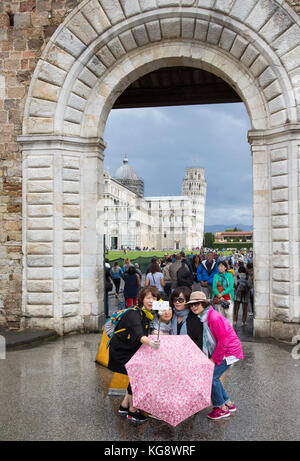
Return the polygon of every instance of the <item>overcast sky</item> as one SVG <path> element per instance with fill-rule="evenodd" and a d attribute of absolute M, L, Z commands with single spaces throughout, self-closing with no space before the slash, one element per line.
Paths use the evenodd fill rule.
<path fill-rule="evenodd" d="M 187 166 L 199 166 L 204 168 L 207 187 L 205 225 L 242 223 L 252 225 L 252 169 L 250 147 L 247 141 L 247 132 L 250 128 L 250 122 L 244 103 L 233 104 L 223 104 L 112 110 L 108 119 L 104 136 L 107 145 L 104 166 L 113 176 L 127 154 L 129 164 L 144 181 L 145 196 L 181 195 L 181 185 L 185 172 Z"/>

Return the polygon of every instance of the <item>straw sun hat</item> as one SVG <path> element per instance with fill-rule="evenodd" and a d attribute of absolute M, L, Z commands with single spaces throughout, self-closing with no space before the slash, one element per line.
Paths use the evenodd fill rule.
<path fill-rule="evenodd" d="M 205 293 L 204 293 L 200 291 L 194 291 L 196 292 L 192 292 L 190 298 L 189 302 L 186 303 L 187 305 L 192 304 L 196 304 L 200 302 L 204 302 L 208 303 L 209 301 L 206 297 Z"/>

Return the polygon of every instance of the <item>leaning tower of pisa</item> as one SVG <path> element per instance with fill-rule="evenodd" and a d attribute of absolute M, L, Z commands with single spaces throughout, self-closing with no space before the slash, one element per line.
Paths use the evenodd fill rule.
<path fill-rule="evenodd" d="M 207 184 L 204 175 L 204 168 L 196 167 L 186 167 L 186 175 L 182 182 L 182 195 L 189 197 L 192 204 L 192 229 L 190 247 L 201 247 L 203 243 L 204 231 L 205 202 L 206 200 L 206 188 Z"/>

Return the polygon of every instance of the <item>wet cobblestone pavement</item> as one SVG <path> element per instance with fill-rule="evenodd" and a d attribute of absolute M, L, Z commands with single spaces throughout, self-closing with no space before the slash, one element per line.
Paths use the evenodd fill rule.
<path fill-rule="evenodd" d="M 108 395 L 108 386 L 112 376 L 111 372 L 95 363 L 95 359 L 100 339 L 98 334 L 66 336 L 53 342 L 29 349 L 8 351 L 5 360 L 0 360 L 0 440 L 91 440 L 114 441 L 177 441 L 230 440 L 300 440 L 300 361 L 291 356 L 292 347 L 269 340 L 261 341 L 243 340 L 244 360 L 237 363 L 229 371 L 226 377 L 225 387 L 230 397 L 237 405 L 238 411 L 225 420 L 209 421 L 206 416 L 210 409 L 205 409 L 174 428 L 163 422 L 151 419 L 138 426 L 119 416 L 117 412 L 122 397 Z"/>

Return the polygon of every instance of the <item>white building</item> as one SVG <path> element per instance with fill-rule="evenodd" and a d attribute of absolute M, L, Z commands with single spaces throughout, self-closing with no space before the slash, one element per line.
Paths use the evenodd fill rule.
<path fill-rule="evenodd" d="M 126 157 L 122 165 L 117 171 L 114 178 L 105 170 L 104 175 L 104 225 L 105 243 L 107 247 L 114 249 L 125 247 L 129 247 L 133 249 L 137 247 L 142 248 L 146 247 L 160 249 L 176 250 L 184 248 L 189 249 L 202 246 L 204 227 L 204 218 L 206 191 L 206 182 L 204 176 L 204 168 L 186 168 L 186 176 L 182 182 L 182 196 L 143 197 L 144 183 L 142 179 L 138 178 L 134 170 L 129 165 Z"/>

